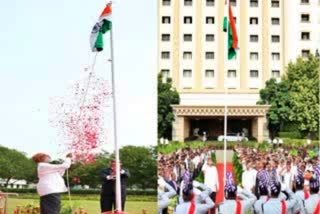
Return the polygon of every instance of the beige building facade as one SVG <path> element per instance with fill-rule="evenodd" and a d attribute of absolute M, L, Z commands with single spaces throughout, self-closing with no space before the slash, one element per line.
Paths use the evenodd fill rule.
<path fill-rule="evenodd" d="M 246 130 L 245 134 L 259 141 L 268 140 L 268 135 L 266 115 L 269 106 L 259 106 L 255 104 L 259 99 L 259 90 L 264 87 L 266 81 L 273 77 L 280 81 L 280 76 L 284 74 L 286 65 L 300 55 L 305 57 L 310 53 L 314 53 L 320 49 L 320 0 L 230 0 L 236 24 L 239 41 L 239 49 L 236 58 L 232 60 L 226 60 L 226 35 L 222 30 L 222 26 L 225 8 L 224 0 L 158 0 L 158 71 L 162 73 L 164 78 L 171 77 L 173 81 L 173 86 L 178 90 L 181 100 L 180 106 L 173 106 L 176 119 L 173 125 L 173 140 L 183 141 L 195 135 L 195 130 L 199 130 L 200 137 L 205 132 L 208 137 L 216 138 L 223 133 L 223 126 L 224 104 L 228 105 L 228 132 L 241 133 Z"/>

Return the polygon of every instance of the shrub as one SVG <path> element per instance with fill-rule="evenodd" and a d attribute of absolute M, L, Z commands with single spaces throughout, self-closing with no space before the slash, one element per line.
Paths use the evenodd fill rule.
<path fill-rule="evenodd" d="M 279 137 L 282 138 L 297 139 L 301 139 L 302 136 L 301 135 L 299 131 L 289 131 L 291 132 L 287 131 L 289 132 L 279 132 Z"/>

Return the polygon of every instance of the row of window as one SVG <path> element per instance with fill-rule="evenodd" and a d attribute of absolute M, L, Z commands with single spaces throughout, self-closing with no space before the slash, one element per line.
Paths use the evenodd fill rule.
<path fill-rule="evenodd" d="M 184 24 L 191 24 L 193 23 L 193 19 L 192 16 L 186 16 L 184 17 L 183 18 Z M 162 16 L 162 24 L 171 24 L 171 17 L 169 16 Z M 215 17 L 207 16 L 205 20 L 206 24 L 214 24 L 215 22 Z M 258 18 L 256 17 L 250 17 L 249 20 L 250 25 L 258 25 Z M 271 24 L 274 25 L 280 25 L 280 18 L 273 18 L 275 17 L 271 18 Z M 309 16 L 308 14 L 304 14 L 302 23 L 303 22 L 309 22 Z M 235 23 L 237 23 L 237 20 L 235 16 L 234 19 Z"/>
<path fill-rule="evenodd" d="M 300 37 L 302 41 L 309 41 L 310 39 L 310 32 L 301 32 L 301 37 Z M 206 34 L 205 37 L 205 41 L 207 42 L 211 42 L 215 41 L 215 35 L 213 34 Z M 278 35 L 271 35 L 271 42 L 274 43 L 279 43 L 280 41 L 280 36 Z M 192 40 L 192 34 L 184 34 L 183 37 L 183 41 L 186 42 L 191 42 Z M 170 41 L 170 34 L 162 34 L 161 37 L 161 41 L 166 42 Z M 257 35 L 250 35 L 250 42 L 259 42 L 259 36 Z"/>
<path fill-rule="evenodd" d="M 205 41 L 210 42 L 214 41 L 215 39 L 215 35 L 213 34 L 206 34 L 205 37 Z M 170 34 L 162 34 L 161 37 L 161 41 L 166 42 L 170 41 L 171 39 L 171 38 Z M 183 37 L 183 41 L 186 42 L 191 42 L 192 40 L 192 34 L 184 34 Z"/>
<path fill-rule="evenodd" d="M 301 23 L 306 23 L 310 22 L 310 15 L 308 14 L 301 14 Z M 250 17 L 249 20 L 250 25 L 257 25 L 259 24 L 259 20 L 258 17 Z M 171 17 L 169 16 L 162 16 L 162 24 L 170 24 L 171 22 Z M 274 25 L 280 25 L 280 18 L 274 17 L 272 17 L 271 20 L 271 24 Z M 185 16 L 184 19 L 184 24 L 192 24 L 193 21 L 191 16 Z M 211 17 L 207 16 L 205 22 L 206 20 L 206 24 L 214 24 L 215 22 L 215 17 Z M 235 22 L 236 24 L 236 17 L 234 17 Z"/>
<path fill-rule="evenodd" d="M 250 0 L 250 7 L 258 7 L 259 5 L 259 1 L 257 0 Z M 279 0 L 271 0 L 271 7 L 276 7 L 276 8 L 280 6 L 280 4 Z M 206 6 L 214 6 L 215 4 L 215 0 L 206 0 Z M 193 1 L 191 0 L 184 0 L 184 6 L 191 6 L 193 5 Z M 163 6 L 170 6 L 171 4 L 171 0 L 163 0 L 162 3 Z M 235 0 L 231 0 L 229 1 L 231 6 L 237 6 L 237 1 Z M 309 3 L 309 0 L 301 0 L 301 3 L 304 4 Z"/>
<path fill-rule="evenodd" d="M 207 42 L 211 42 L 215 41 L 215 35 L 213 34 L 206 34 L 205 37 L 205 41 Z M 171 39 L 171 38 L 170 34 L 162 34 L 161 37 L 161 41 L 165 42 L 169 42 Z M 186 42 L 191 42 L 192 40 L 192 34 L 183 34 L 183 41 Z M 280 41 L 280 36 L 278 35 L 271 35 L 271 42 L 274 43 L 279 43 Z M 308 32 L 302 32 L 301 37 L 302 40 L 309 40 L 310 38 L 310 33 Z M 250 42 L 258 42 L 259 40 L 259 36 L 257 35 L 250 35 Z"/>
<path fill-rule="evenodd" d="M 250 60 L 255 61 L 259 60 L 259 56 L 258 52 L 250 52 Z M 271 59 L 274 61 L 279 61 L 280 59 L 280 53 L 276 52 L 272 52 L 271 55 Z M 191 60 L 192 58 L 192 52 L 188 51 L 187 52 L 183 52 L 183 59 L 187 60 Z M 215 53 L 213 52 L 205 52 L 205 59 L 210 60 L 214 59 Z M 161 52 L 161 59 L 170 59 L 170 52 L 166 51 L 162 51 L 164 52 Z M 302 50 L 302 52 L 301 53 L 304 58 L 308 57 L 310 50 Z"/>
<path fill-rule="evenodd" d="M 214 59 L 215 53 L 213 52 L 205 52 L 205 59 L 209 60 Z M 259 55 L 258 52 L 250 52 L 250 60 L 257 60 L 259 59 Z M 274 52 L 270 54 L 272 55 L 271 56 L 272 60 L 277 61 L 281 60 L 280 59 L 280 53 Z M 191 60 L 192 58 L 192 52 L 183 52 L 183 59 L 187 60 Z M 161 52 L 161 59 L 170 59 L 170 52 L 166 51 L 162 51 L 164 52 Z"/>
<path fill-rule="evenodd" d="M 214 78 L 215 74 L 214 70 L 208 69 L 206 70 L 205 71 L 205 76 L 207 79 Z M 192 70 L 188 69 L 184 69 L 183 72 L 183 77 L 186 78 L 191 78 L 192 76 Z M 236 70 L 228 70 L 227 73 L 227 77 L 230 78 L 237 78 L 237 74 Z M 257 70 L 250 70 L 250 78 L 258 78 L 259 76 L 259 71 Z M 280 77 L 280 70 L 272 70 L 271 73 L 272 77 L 276 78 Z M 163 69 L 164 70 L 161 70 L 162 75 L 165 79 L 170 76 L 169 75 L 170 71 L 167 69 Z"/>
<path fill-rule="evenodd" d="M 271 0 L 271 7 L 279 8 L 280 4 L 280 1 L 278 0 Z M 258 7 L 259 5 L 259 0 L 250 0 L 250 7 Z M 192 6 L 193 4 L 193 0 L 184 0 L 184 6 Z M 206 0 L 206 6 L 214 6 L 215 4 L 215 0 Z M 162 5 L 165 6 L 170 6 L 171 4 L 171 0 L 162 0 Z M 230 0 L 230 5 L 235 6 L 237 6 L 237 1 L 235 0 Z M 303 4 L 308 4 L 310 3 L 309 0 L 300 0 L 300 3 Z"/>

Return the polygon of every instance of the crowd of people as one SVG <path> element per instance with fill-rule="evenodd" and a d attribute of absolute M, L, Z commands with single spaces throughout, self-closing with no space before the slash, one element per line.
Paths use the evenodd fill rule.
<path fill-rule="evenodd" d="M 262 151 L 252 148 L 246 148 L 238 145 L 234 147 L 234 151 L 238 157 L 243 169 L 242 178 L 237 186 L 231 172 L 227 172 L 227 179 L 224 188 L 225 200 L 221 203 L 217 204 L 215 200 L 215 194 L 219 189 L 219 184 L 217 170 L 211 159 L 211 154 L 215 152 L 215 147 L 210 147 L 191 149 L 181 149 L 170 154 L 159 154 L 158 159 L 158 174 L 159 178 L 158 183 L 158 213 L 168 213 L 169 204 L 175 214 L 221 213 L 225 214 L 232 213 L 263 213 L 278 214 L 290 213 L 288 214 L 320 213 L 319 191 L 320 175 L 320 165 L 319 156 L 312 157 L 308 156 L 306 149 L 301 149 L 294 155 L 280 145 L 276 148 Z M 204 180 L 203 185 L 195 180 L 202 170 L 204 174 Z M 178 198 L 178 200 L 170 200 L 170 198 Z"/>

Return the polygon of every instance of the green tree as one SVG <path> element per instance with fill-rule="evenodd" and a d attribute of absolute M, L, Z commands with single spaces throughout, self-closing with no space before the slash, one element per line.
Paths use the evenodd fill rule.
<path fill-rule="evenodd" d="M 150 188 L 156 189 L 157 177 L 157 162 L 153 154 L 154 149 L 140 146 L 124 146 L 120 151 L 120 155 L 121 161 L 124 167 L 129 169 L 131 176 L 128 180 L 128 185 L 131 186 L 135 185 L 143 189 Z"/>
<path fill-rule="evenodd" d="M 157 166 L 155 152 L 155 150 L 152 146 L 151 148 L 134 146 L 126 146 L 120 149 L 120 156 L 123 167 L 128 169 L 131 175 L 128 181 L 128 186 L 136 186 L 143 189 L 150 188 L 156 188 L 157 170 Z M 86 164 L 78 163 L 72 166 L 69 180 L 71 184 L 75 185 L 79 183 L 73 181 L 74 178 L 80 178 L 80 185 L 88 185 L 93 188 L 97 188 L 101 185 L 101 181 L 100 174 L 101 170 L 109 167 L 112 159 L 114 159 L 114 154 L 110 154 L 106 152 L 98 156 L 93 164 Z"/>
<path fill-rule="evenodd" d="M 270 131 L 273 139 L 275 135 L 288 120 L 290 111 L 289 104 L 290 97 L 289 96 L 289 82 L 283 78 L 278 84 L 275 78 L 272 78 L 266 82 L 266 87 L 260 90 L 260 100 L 256 104 L 263 105 L 271 105 L 271 106 L 267 114 L 268 123 L 268 127 Z"/>
<path fill-rule="evenodd" d="M 36 165 L 31 159 L 27 158 L 25 154 L 16 150 L 7 148 L 7 147 L 0 146 L 0 178 L 4 179 L 6 180 L 6 184 L 7 186 L 11 179 L 23 179 L 28 181 L 29 182 L 34 182 L 36 179 Z"/>
<path fill-rule="evenodd" d="M 158 76 L 158 138 L 164 137 L 163 138 L 171 139 L 172 137 L 172 123 L 175 119 L 171 105 L 174 104 L 179 104 L 180 100 L 178 92 L 174 89 L 172 87 L 172 81 L 169 77 L 164 83 L 161 73 Z"/>
<path fill-rule="evenodd" d="M 97 188 L 101 183 L 100 173 L 103 168 L 106 168 L 110 166 L 111 157 L 109 153 L 105 152 L 98 156 L 93 164 L 88 164 L 76 163 L 76 164 L 72 166 L 70 176 L 70 183 L 73 184 L 77 184 L 79 183 L 73 181 L 74 178 L 80 178 L 80 184 L 83 185 L 88 185 L 92 188 Z"/>
<path fill-rule="evenodd" d="M 297 59 L 296 63 L 289 63 L 286 77 L 290 84 L 290 98 L 289 103 L 290 109 L 289 120 L 296 123 L 300 132 L 304 133 L 309 134 L 309 137 L 313 138 L 319 129 L 319 84 L 320 60 L 314 56 L 310 54 L 307 60 L 302 58 L 301 57 Z"/>
<path fill-rule="evenodd" d="M 256 104 L 269 104 L 271 106 L 267 114 L 269 125 L 269 129 L 273 135 L 282 129 L 284 124 L 295 124 L 298 131 L 304 135 L 309 134 L 311 138 L 315 136 L 315 134 L 319 128 L 319 84 L 320 61 L 312 55 L 309 55 L 308 59 L 298 58 L 295 63 L 289 63 L 286 75 L 283 76 L 281 82 L 277 83 L 275 79 L 271 79 L 266 82 L 266 87 L 260 90 L 260 99 Z"/>

